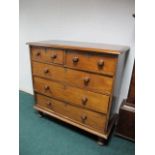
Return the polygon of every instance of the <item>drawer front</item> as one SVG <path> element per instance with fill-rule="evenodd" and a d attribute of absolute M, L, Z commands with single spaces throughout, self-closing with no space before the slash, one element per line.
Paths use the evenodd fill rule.
<path fill-rule="evenodd" d="M 33 60 L 32 65 L 32 71 L 33 75 L 46 78 L 49 79 L 57 80 L 59 81 L 63 81 L 64 79 L 64 74 L 65 76 L 64 72 L 64 68 L 62 67 L 51 65 L 46 64 L 37 62 L 35 62 Z"/>
<path fill-rule="evenodd" d="M 59 114 L 64 115 L 64 116 L 76 121 L 77 121 L 81 124 L 92 127 L 93 128 L 102 131 L 104 130 L 106 118 L 105 115 L 104 115 L 87 110 L 77 107 L 71 105 L 63 102 L 58 101 L 54 99 L 40 95 L 37 94 L 36 96 L 37 98 L 37 104 L 43 108 L 50 110 L 51 112 L 53 111 Z"/>
<path fill-rule="evenodd" d="M 45 48 L 41 47 L 31 47 L 31 54 L 32 60 L 39 61 L 43 62 L 46 61 L 45 52 Z"/>
<path fill-rule="evenodd" d="M 32 62 L 33 75 L 34 75 L 50 79 L 56 80 L 75 86 L 89 90 L 101 93 L 111 93 L 112 89 L 113 79 L 114 78 L 110 77 L 92 74 L 90 73 L 79 71 L 74 70 L 61 67 L 52 65 L 44 64 L 36 62 Z"/>
<path fill-rule="evenodd" d="M 53 97 L 70 103 L 76 105 L 99 112 L 104 113 L 106 114 L 108 110 L 109 98 L 109 96 L 105 95 L 103 95 L 92 92 L 77 88 L 69 86 L 66 86 L 62 84 L 56 82 L 50 81 L 36 77 L 34 77 L 34 87 L 35 91 L 41 93 L 50 97 Z"/>
<path fill-rule="evenodd" d="M 106 55 L 100 54 L 94 54 L 78 52 L 71 51 L 67 51 L 66 56 L 66 63 L 65 65 L 72 68 L 76 68 L 81 70 L 85 70 L 93 72 L 102 73 L 100 74 L 114 75 L 115 73 L 116 66 L 117 60 L 117 58 L 113 56 Z"/>
<path fill-rule="evenodd" d="M 50 63 L 63 64 L 64 58 L 64 50 L 58 49 L 47 48 L 46 51 L 46 61 Z"/>
<path fill-rule="evenodd" d="M 32 60 L 48 63 L 49 63 L 63 64 L 64 58 L 63 60 L 64 56 L 64 51 L 59 49 L 46 48 L 40 47 L 32 47 L 31 51 L 32 59 Z"/>
<path fill-rule="evenodd" d="M 99 93 L 106 94 L 104 93 L 111 94 L 112 90 L 113 82 L 113 78 L 111 77 L 103 76 L 91 73 L 84 72 L 70 69 L 67 69 L 66 71 L 65 78 L 65 82 L 69 84 L 72 83 L 76 86 L 81 87 L 79 88 L 85 89 Z"/>

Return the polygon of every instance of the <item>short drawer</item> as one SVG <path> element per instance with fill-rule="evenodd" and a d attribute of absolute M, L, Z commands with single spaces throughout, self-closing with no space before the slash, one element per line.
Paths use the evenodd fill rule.
<path fill-rule="evenodd" d="M 49 79 L 60 81 L 70 85 L 76 86 L 80 88 L 86 89 L 92 91 L 101 93 L 105 94 L 104 93 L 110 94 L 112 90 L 113 78 L 111 77 L 99 75 L 91 73 L 84 72 L 71 69 L 64 68 L 59 66 L 50 65 L 36 62 L 32 62 L 32 66 L 33 74 L 34 75 L 42 77 Z"/>
<path fill-rule="evenodd" d="M 64 72 L 64 68 L 59 66 L 51 65 L 38 62 L 33 61 L 32 64 L 32 72 L 34 76 L 37 76 L 49 79 L 57 80 L 58 81 L 62 81 L 60 82 L 64 81 L 64 77 L 65 73 Z"/>
<path fill-rule="evenodd" d="M 30 50 L 31 54 L 30 52 L 32 60 L 41 61 L 42 62 L 46 61 L 45 50 L 45 48 L 43 47 L 31 47 L 31 52 Z"/>
<path fill-rule="evenodd" d="M 47 48 L 46 51 L 46 61 L 50 63 L 63 64 L 64 58 L 64 50 L 59 49 Z"/>
<path fill-rule="evenodd" d="M 109 96 L 96 93 L 81 89 L 69 86 L 64 85 L 59 83 L 43 79 L 36 77 L 34 77 L 34 87 L 35 91 L 45 95 L 51 97 L 62 100 L 63 101 L 88 109 L 98 112 L 104 113 L 106 114 L 108 110 L 109 98 Z"/>
<path fill-rule="evenodd" d="M 37 105 L 41 106 L 43 108 L 55 113 L 60 114 L 64 116 L 69 118 L 74 121 L 74 120 L 80 123 L 81 124 L 85 125 L 98 130 L 103 131 L 105 126 L 106 119 L 105 115 L 97 113 L 84 109 L 62 102 L 59 101 L 48 97 L 42 96 L 44 95 L 38 95 L 38 94 L 36 95 L 37 99 Z"/>
<path fill-rule="evenodd" d="M 64 60 L 64 50 L 58 49 L 49 48 L 39 47 L 32 47 L 31 50 L 32 60 L 43 62 L 48 63 L 63 64 Z"/>
<path fill-rule="evenodd" d="M 100 74 L 114 75 L 115 73 L 116 66 L 117 62 L 117 58 L 116 57 L 103 54 L 99 54 L 85 53 L 74 51 L 67 51 L 66 56 L 66 61 L 65 65 L 69 67 L 78 69 L 83 70 L 85 70 L 93 72 L 102 73 Z"/>

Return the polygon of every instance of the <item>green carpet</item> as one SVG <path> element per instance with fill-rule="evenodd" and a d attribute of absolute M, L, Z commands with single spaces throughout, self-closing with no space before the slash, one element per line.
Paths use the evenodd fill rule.
<path fill-rule="evenodd" d="M 37 114 L 33 108 L 34 100 L 33 96 L 24 92 L 20 91 L 19 95 L 20 105 L 20 120 L 19 118 L 20 124 L 20 140 L 19 138 L 20 146 L 20 155 L 134 155 L 134 152 L 135 148 L 134 143 L 131 142 L 120 138 L 115 136 L 112 136 L 108 145 L 103 147 L 99 146 L 96 142 L 96 141 L 95 137 L 76 128 L 54 119 L 48 118 L 40 118 Z"/>

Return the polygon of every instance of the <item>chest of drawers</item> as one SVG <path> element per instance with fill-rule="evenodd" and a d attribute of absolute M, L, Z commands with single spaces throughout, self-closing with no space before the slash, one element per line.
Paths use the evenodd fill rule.
<path fill-rule="evenodd" d="M 40 42 L 32 42 L 28 43 L 30 49 L 30 53 L 32 73 L 33 85 L 36 104 L 35 103 L 34 108 L 38 111 L 56 118 L 70 124 L 82 129 L 95 135 L 104 140 L 108 139 L 108 137 L 115 123 L 116 119 L 116 110 L 121 80 L 126 54 L 129 48 L 124 46 L 118 46 L 102 44 L 95 44 L 75 42 L 59 41 L 44 41 Z"/>

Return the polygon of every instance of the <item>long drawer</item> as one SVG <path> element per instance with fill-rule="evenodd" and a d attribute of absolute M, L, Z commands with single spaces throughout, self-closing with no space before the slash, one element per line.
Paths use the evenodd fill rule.
<path fill-rule="evenodd" d="M 100 131 L 103 131 L 105 126 L 106 119 L 105 115 L 97 113 L 91 111 L 76 107 L 66 103 L 58 101 L 54 99 L 37 94 L 36 96 L 37 100 L 37 105 L 38 105 L 45 109 L 55 112 L 58 114 L 64 115 L 64 117 L 67 117 L 80 123 L 81 124 L 85 125 Z"/>
<path fill-rule="evenodd" d="M 91 110 L 99 112 L 104 113 L 106 114 L 108 110 L 109 100 L 109 96 L 96 93 L 88 91 L 82 89 L 69 86 L 52 81 L 51 81 L 36 77 L 34 77 L 34 87 L 35 91 L 50 97 L 53 97 L 70 103 L 75 105 L 80 106 L 84 108 L 91 109 Z"/>
<path fill-rule="evenodd" d="M 74 70 L 54 65 L 50 65 L 36 62 L 32 62 L 33 75 L 39 76 L 42 77 L 59 81 L 64 82 L 67 84 L 75 86 L 82 88 L 100 93 L 105 93 L 110 94 L 112 90 L 113 79 L 112 77 L 97 75 L 98 74 L 93 74 L 81 71 Z"/>

